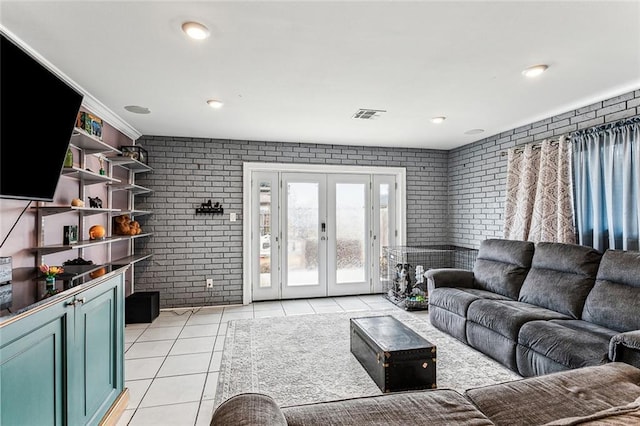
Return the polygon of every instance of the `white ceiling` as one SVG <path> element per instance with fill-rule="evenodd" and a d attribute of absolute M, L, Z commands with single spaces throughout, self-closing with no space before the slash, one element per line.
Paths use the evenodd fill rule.
<path fill-rule="evenodd" d="M 640 88 L 640 2 L 636 1 L 465 1 L 282 1 L 198 1 L 46 1 L 42 2 L 1 0 L 0 24 L 140 133 L 150 135 L 450 149 L 525 124 Z M 180 29 L 182 21 L 202 21 L 211 31 L 211 37 L 199 43 L 186 38 Z M 525 67 L 542 62 L 550 67 L 538 80 L 525 79 L 520 73 Z M 388 111 L 368 122 L 350 118 L 361 107 Z M 138 115 L 125 111 L 124 105 L 148 106 L 152 114 Z M 212 110 L 204 101 L 214 97 L 226 103 L 221 110 Z M 448 119 L 438 126 L 430 122 L 430 117 L 444 115 Z M 463 134 L 474 127 L 486 130 L 480 135 Z"/>

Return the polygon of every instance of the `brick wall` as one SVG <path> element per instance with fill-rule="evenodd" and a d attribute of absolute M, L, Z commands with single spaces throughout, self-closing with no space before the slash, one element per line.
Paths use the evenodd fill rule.
<path fill-rule="evenodd" d="M 507 156 L 501 156 L 501 152 L 518 145 L 540 141 L 546 138 L 555 137 L 574 131 L 615 121 L 640 114 L 640 90 L 622 95 L 517 128 L 450 151 L 448 160 L 449 176 L 449 219 L 448 226 L 451 244 L 472 248 L 477 248 L 482 240 L 489 238 L 502 238 L 502 231 L 507 165 Z"/>
<path fill-rule="evenodd" d="M 407 176 L 407 239 L 409 244 L 445 244 L 447 240 L 447 152 L 435 150 L 379 148 L 351 146 L 287 143 L 254 142 L 146 136 L 137 141 L 149 152 L 151 172 L 139 174 L 136 179 L 139 184 L 153 189 L 153 193 L 136 197 L 136 208 L 154 211 L 153 215 L 141 217 L 143 229 L 154 233 L 153 238 L 136 240 L 137 249 L 154 251 L 154 257 L 135 266 L 135 287 L 137 291 L 161 290 L 161 307 L 182 307 L 242 303 L 242 162 L 312 163 L 318 164 L 405 167 Z M 223 204 L 225 216 L 195 215 L 195 208 L 208 199 Z M 209 277 L 214 277 L 214 291 L 205 290 L 204 280 Z M 230 211 L 237 213 L 238 220 L 232 223 L 228 220 Z"/>
<path fill-rule="evenodd" d="M 511 147 L 622 119 L 640 114 L 640 91 L 636 91 L 517 128 L 450 151 L 382 148 L 333 145 L 237 141 L 147 136 L 137 141 L 149 151 L 152 172 L 139 174 L 136 182 L 155 191 L 151 194 L 137 197 L 136 207 L 155 211 L 153 215 L 141 218 L 144 229 L 154 233 L 153 238 L 136 241 L 139 250 L 150 250 L 155 253 L 151 260 L 136 264 L 136 291 L 161 290 L 161 307 L 184 307 L 242 303 L 242 162 L 313 163 L 320 164 L 407 167 L 407 241 L 409 245 L 450 244 L 477 249 L 482 240 L 502 236 L 502 221 L 506 172 L 506 158 L 500 153 Z M 208 199 L 223 203 L 225 217 L 194 215 L 195 207 Z M 206 291 L 204 284 L 206 277 L 214 277 L 214 291 Z M 230 211 L 238 214 L 238 221 L 232 224 L 228 219 Z"/>

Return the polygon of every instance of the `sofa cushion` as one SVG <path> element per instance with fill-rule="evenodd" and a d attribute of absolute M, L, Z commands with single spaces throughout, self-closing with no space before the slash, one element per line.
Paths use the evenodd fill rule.
<path fill-rule="evenodd" d="M 566 418 L 547 423 L 542 426 L 569 426 L 580 425 L 584 426 L 627 425 L 640 424 L 640 397 L 637 400 L 629 404 L 624 405 L 601 411 L 590 415 Z"/>
<path fill-rule="evenodd" d="M 616 250 L 607 250 L 604 254 L 598 272 L 595 285 L 587 297 L 582 315 L 582 319 L 619 331 L 628 331 L 640 329 L 640 252 Z"/>
<path fill-rule="evenodd" d="M 456 424 L 475 425 L 492 425 L 493 423 L 464 397 L 453 390 L 428 390 L 426 391 L 402 392 L 370 397 L 357 398 L 285 407 L 281 407 L 289 426 L 316 425 L 407 425 L 411 424 L 448 425 Z"/>
<path fill-rule="evenodd" d="M 476 289 L 470 289 L 450 288 L 444 287 L 433 290 L 429 297 L 429 304 L 455 313 L 466 318 L 468 308 L 471 303 L 482 298 L 501 300 L 509 300 L 508 298 L 488 291 Z"/>
<path fill-rule="evenodd" d="M 231 397 L 218 406 L 214 412 L 210 424 L 212 426 L 238 426 L 263 425 L 286 426 L 287 422 L 283 414 L 278 405 L 273 398 L 267 395 L 258 393 L 243 393 Z"/>
<path fill-rule="evenodd" d="M 429 299 L 429 318 L 432 325 L 456 338 L 464 343 L 468 343 L 466 335 L 466 320 L 467 310 L 470 304 L 474 301 L 483 298 L 498 300 L 511 300 L 506 297 L 485 290 L 475 289 L 448 288 L 444 287 L 432 290 Z"/>
<path fill-rule="evenodd" d="M 536 320 L 559 319 L 568 319 L 569 317 L 565 315 L 540 307 L 517 301 L 501 300 L 491 300 L 481 299 L 475 301 L 469 306 L 467 314 L 467 320 L 483 326 L 494 331 L 512 340 L 517 343 L 519 330 L 525 323 Z"/>
<path fill-rule="evenodd" d="M 599 264 L 602 257 L 601 253 L 590 247 L 569 244 L 540 242 L 536 246 L 531 268 L 525 279 L 520 292 L 518 300 L 539 306 L 568 315 L 575 319 L 579 319 L 586 299 L 595 282 Z"/>
<path fill-rule="evenodd" d="M 552 320 L 550 321 L 534 321 L 526 324 L 521 328 L 518 338 L 519 346 L 529 349 L 567 368 L 577 368 L 602 364 L 608 362 L 609 341 L 617 332 L 582 320 Z M 521 374 L 528 375 L 524 369 L 530 367 L 521 364 L 529 364 L 528 360 L 518 359 L 518 368 L 523 370 Z M 536 374 L 545 373 L 544 370 L 535 372 Z"/>
<path fill-rule="evenodd" d="M 612 361 L 622 361 L 640 368 L 640 329 L 627 332 L 619 333 L 612 337 L 609 344 L 609 359 Z"/>
<path fill-rule="evenodd" d="M 640 370 L 623 363 L 610 363 L 605 365 L 572 370 L 467 390 L 464 394 L 497 425 L 516 425 L 523 426 L 544 424 L 568 417 L 589 415 L 614 407 L 630 403 L 640 396 Z"/>
<path fill-rule="evenodd" d="M 474 286 L 481 289 L 497 293 L 515 300 L 519 296 L 520 289 L 530 267 L 534 251 L 534 246 L 533 242 L 499 239 L 488 239 L 481 242 L 473 270 L 474 274 Z"/>

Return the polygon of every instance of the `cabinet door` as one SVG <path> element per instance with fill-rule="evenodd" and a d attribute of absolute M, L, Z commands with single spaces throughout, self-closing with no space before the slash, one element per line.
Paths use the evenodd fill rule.
<path fill-rule="evenodd" d="M 74 424 L 98 424 L 123 389 L 124 384 L 123 353 L 124 335 L 123 300 L 123 276 L 121 275 L 78 295 L 77 299 L 85 301 L 78 304 L 75 311 L 75 342 L 76 353 L 74 359 L 74 387 L 69 398 L 74 404 L 76 418 Z"/>
<path fill-rule="evenodd" d="M 68 337 L 72 334 L 73 308 L 65 301 L 36 313 L 28 317 L 0 329 L 0 423 L 4 426 L 28 426 L 59 425 L 68 424 L 67 411 L 68 400 L 65 396 L 69 387 L 67 363 L 68 355 L 66 344 Z"/>

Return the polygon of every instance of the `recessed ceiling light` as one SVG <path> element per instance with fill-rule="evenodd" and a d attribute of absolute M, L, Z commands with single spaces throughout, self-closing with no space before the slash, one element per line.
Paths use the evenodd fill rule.
<path fill-rule="evenodd" d="M 215 109 L 218 109 L 222 107 L 223 106 L 223 102 L 219 100 L 213 99 L 209 99 L 211 100 L 207 100 L 207 104 L 211 107 Z"/>
<path fill-rule="evenodd" d="M 148 114 L 151 112 L 148 108 L 136 105 L 128 105 L 124 107 L 124 109 L 130 112 L 138 114 Z"/>
<path fill-rule="evenodd" d="M 431 119 L 432 123 L 437 124 L 439 124 L 443 122 L 446 118 L 447 117 L 441 116 L 436 116 L 438 117 L 434 117 Z"/>
<path fill-rule="evenodd" d="M 202 40 L 208 38 L 210 33 L 207 27 L 197 22 L 186 22 L 182 24 L 182 30 L 191 38 L 197 40 Z"/>
<path fill-rule="evenodd" d="M 529 78 L 537 77 L 538 76 L 548 69 L 548 65 L 542 64 L 538 65 L 537 65 L 529 67 L 523 70 L 522 73 L 525 76 Z"/>
<path fill-rule="evenodd" d="M 464 132 L 464 134 L 471 135 L 479 134 L 484 132 L 486 130 L 477 128 L 475 129 L 471 129 Z"/>

